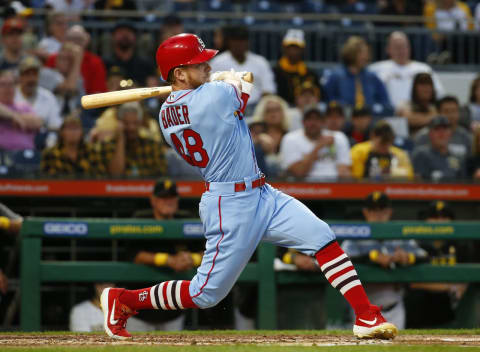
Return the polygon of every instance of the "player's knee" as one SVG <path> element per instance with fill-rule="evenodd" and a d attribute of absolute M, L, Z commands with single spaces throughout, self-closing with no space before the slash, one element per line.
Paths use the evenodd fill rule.
<path fill-rule="evenodd" d="M 204 292 L 203 293 L 196 297 L 194 299 L 195 304 L 201 309 L 205 309 L 210 308 L 215 306 L 220 302 L 222 298 L 219 298 L 208 294 Z"/>

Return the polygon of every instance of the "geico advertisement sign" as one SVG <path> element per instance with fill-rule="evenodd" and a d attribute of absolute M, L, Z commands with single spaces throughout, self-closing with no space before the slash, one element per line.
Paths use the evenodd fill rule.
<path fill-rule="evenodd" d="M 46 222 L 43 227 L 45 235 L 55 235 L 78 236 L 83 236 L 88 234 L 88 224 L 84 223 L 72 222 Z"/>
<path fill-rule="evenodd" d="M 371 229 L 369 225 L 331 225 L 331 228 L 337 237 L 344 237 L 342 238 L 350 237 L 355 238 L 353 237 L 358 237 L 363 238 L 372 236 L 371 235 Z"/>

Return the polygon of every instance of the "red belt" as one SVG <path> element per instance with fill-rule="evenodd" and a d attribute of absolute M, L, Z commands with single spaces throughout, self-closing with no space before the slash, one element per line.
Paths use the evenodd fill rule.
<path fill-rule="evenodd" d="M 252 180 L 252 185 L 251 187 L 252 189 L 263 186 L 266 182 L 266 178 L 264 174 L 261 177 L 253 181 Z M 234 191 L 237 192 L 241 192 L 246 190 L 247 188 L 245 182 L 241 182 L 239 183 L 235 183 L 234 186 Z M 207 192 L 210 188 L 210 182 L 205 182 Z"/>

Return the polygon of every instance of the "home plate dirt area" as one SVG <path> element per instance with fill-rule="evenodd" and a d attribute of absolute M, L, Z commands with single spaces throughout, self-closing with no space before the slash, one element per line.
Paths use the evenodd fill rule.
<path fill-rule="evenodd" d="M 209 334 L 205 331 L 205 334 L 135 334 L 132 340 L 123 341 L 113 340 L 106 336 L 98 334 L 41 334 L 37 333 L 33 334 L 24 333 L 18 334 L 0 334 L 0 346 L 15 346 L 36 347 L 60 345 L 67 346 L 72 346 L 131 345 L 168 345 L 172 346 L 179 345 L 233 345 L 244 344 L 249 345 L 314 346 L 359 345 L 379 344 L 394 345 L 445 345 L 480 346 L 480 337 L 476 335 L 401 335 L 392 340 L 383 341 L 375 340 L 360 340 L 352 336 L 343 335 L 301 334 L 277 334 L 273 335 L 251 334 L 237 334 L 221 333 Z"/>

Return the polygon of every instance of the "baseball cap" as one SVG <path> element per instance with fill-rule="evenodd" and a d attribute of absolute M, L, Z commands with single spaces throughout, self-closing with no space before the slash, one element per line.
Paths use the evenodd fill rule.
<path fill-rule="evenodd" d="M 19 72 L 22 73 L 28 70 L 33 69 L 39 70 L 41 68 L 41 64 L 39 60 L 35 57 L 33 56 L 27 56 L 20 61 L 18 68 Z"/>
<path fill-rule="evenodd" d="M 311 117 L 312 114 L 314 114 L 318 116 L 316 117 L 323 118 L 326 116 L 323 113 L 316 105 L 313 105 L 306 108 L 303 115 L 303 120 L 304 120 Z"/>
<path fill-rule="evenodd" d="M 352 112 L 352 118 L 357 117 L 371 116 L 371 112 L 369 108 L 367 107 L 363 107 L 361 108 L 355 108 Z"/>
<path fill-rule="evenodd" d="M 289 29 L 283 39 L 282 44 L 283 45 L 285 46 L 294 45 L 304 48 L 305 46 L 304 31 L 300 29 Z"/>
<path fill-rule="evenodd" d="M 115 65 L 114 65 L 109 68 L 107 73 L 107 77 L 115 76 L 119 76 L 126 77 L 125 71 L 122 67 Z"/>
<path fill-rule="evenodd" d="M 430 129 L 438 127 L 450 127 L 451 125 L 450 121 L 447 118 L 443 116 L 436 116 L 430 121 L 429 126 Z"/>
<path fill-rule="evenodd" d="M 391 206 L 391 203 L 389 197 L 384 193 L 380 191 L 375 191 L 370 194 L 367 197 L 365 201 L 365 207 L 369 209 L 382 209 L 387 208 Z"/>
<path fill-rule="evenodd" d="M 392 127 L 385 121 L 378 121 L 374 126 L 372 130 L 373 135 L 381 138 L 381 142 L 384 143 L 393 143 L 394 137 L 394 133 Z"/>
<path fill-rule="evenodd" d="M 112 30 L 112 33 L 121 28 L 125 28 L 129 29 L 135 33 L 137 32 L 137 30 L 133 23 L 131 21 L 127 21 L 123 20 L 123 21 L 116 22 Z"/>
<path fill-rule="evenodd" d="M 429 206 L 425 214 L 425 218 L 436 218 L 438 217 L 454 219 L 455 215 L 453 211 L 446 202 L 440 200 L 436 200 L 429 204 Z"/>
<path fill-rule="evenodd" d="M 16 17 L 11 17 L 7 19 L 6 19 L 3 24 L 1 30 L 2 35 L 8 34 L 16 30 L 17 31 L 24 32 L 25 28 L 25 22 L 23 19 Z"/>
<path fill-rule="evenodd" d="M 340 114 L 338 115 L 344 116 L 344 113 L 342 105 L 339 102 L 335 101 L 330 101 L 327 107 L 326 112 L 325 114 L 328 115 L 335 113 Z"/>
<path fill-rule="evenodd" d="M 154 186 L 153 193 L 154 196 L 159 197 L 174 197 L 179 195 L 177 191 L 176 183 L 173 181 L 169 179 L 160 179 L 162 180 L 157 180 Z"/>
<path fill-rule="evenodd" d="M 247 28 L 243 26 L 227 26 L 229 27 L 225 27 L 225 29 L 226 39 L 247 40 L 249 39 L 249 33 Z"/>
<path fill-rule="evenodd" d="M 319 87 L 314 84 L 310 81 L 303 81 L 301 84 L 296 86 L 294 90 L 294 94 L 296 98 L 297 97 L 307 91 L 311 91 L 318 99 L 320 96 L 320 91 Z"/>

